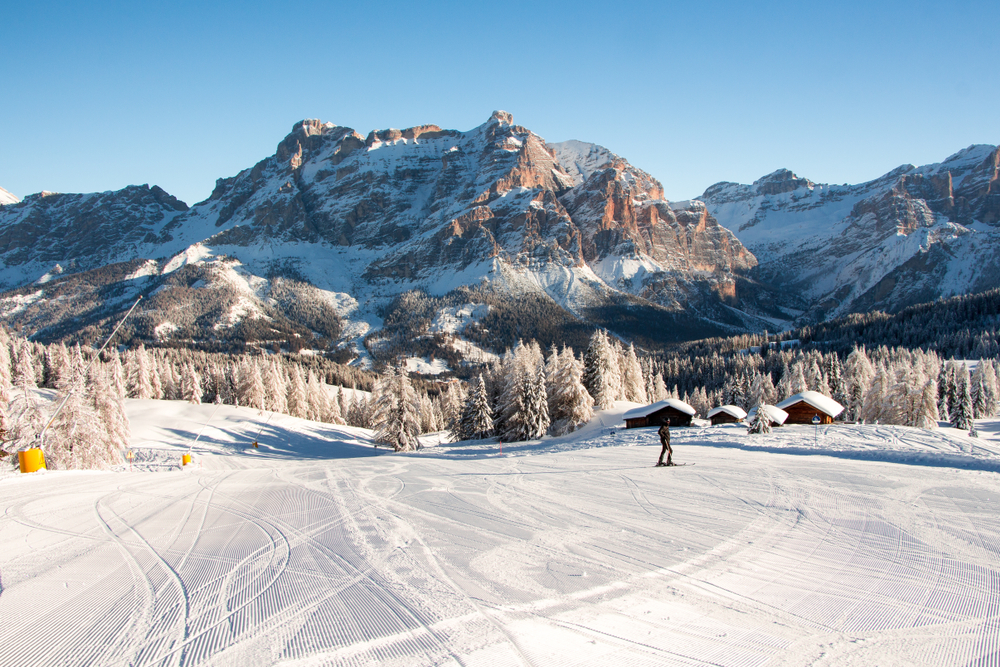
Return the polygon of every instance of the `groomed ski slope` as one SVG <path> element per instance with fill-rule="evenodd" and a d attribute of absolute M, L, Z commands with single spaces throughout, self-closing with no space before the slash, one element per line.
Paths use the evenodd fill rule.
<path fill-rule="evenodd" d="M 0 665 L 740 665 L 996 665 L 1000 659 L 1000 448 L 992 439 L 997 422 L 980 422 L 980 441 L 946 428 L 930 432 L 883 426 L 784 427 L 765 437 L 748 437 L 742 427 L 674 429 L 675 459 L 695 466 L 653 468 L 659 450 L 654 430 L 614 428 L 629 403 L 599 415 L 582 433 L 566 438 L 515 444 L 441 444 L 409 456 L 373 449 L 366 431 L 273 416 L 246 409 L 159 401 L 129 401 L 136 452 L 142 455 L 134 473 L 56 472 L 0 476 Z M 182 471 L 175 465 L 200 431 L 193 464 Z M 259 449 L 247 448 L 259 433 Z"/>

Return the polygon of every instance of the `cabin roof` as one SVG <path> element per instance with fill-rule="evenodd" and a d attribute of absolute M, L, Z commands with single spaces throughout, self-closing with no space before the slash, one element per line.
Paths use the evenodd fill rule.
<path fill-rule="evenodd" d="M 836 401 L 829 397 L 815 391 L 807 390 L 794 395 L 784 400 L 776 405 L 780 408 L 786 408 L 800 402 L 804 402 L 816 409 L 821 411 L 833 418 L 837 417 L 845 408 Z"/>
<path fill-rule="evenodd" d="M 747 414 L 742 408 L 732 405 L 723 405 L 712 409 L 706 417 L 710 419 L 716 415 L 722 413 L 728 414 L 739 420 L 746 418 Z"/>
<path fill-rule="evenodd" d="M 659 401 L 652 404 L 631 409 L 623 415 L 623 419 L 636 419 L 646 417 L 665 408 L 670 407 L 680 412 L 693 416 L 696 414 L 695 409 L 686 403 L 678 399 L 671 398 Z"/>
<path fill-rule="evenodd" d="M 764 405 L 763 408 L 770 421 L 774 422 L 780 425 L 784 424 L 789 415 L 781 408 L 771 405 Z M 747 418 L 751 423 L 756 415 L 757 408 L 755 407 L 750 410 Z"/>

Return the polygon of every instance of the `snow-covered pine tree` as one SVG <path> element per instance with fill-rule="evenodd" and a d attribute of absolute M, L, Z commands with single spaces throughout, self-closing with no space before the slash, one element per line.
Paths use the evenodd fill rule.
<path fill-rule="evenodd" d="M 346 422 L 340 408 L 340 395 L 343 390 L 341 387 L 336 387 L 336 391 L 334 395 L 330 397 L 329 404 L 329 410 L 325 419 L 326 422 L 339 425 L 344 425 Z"/>
<path fill-rule="evenodd" d="M 816 357 L 811 354 L 803 364 L 803 369 L 805 382 L 807 389 L 829 395 L 829 388 L 826 384 L 822 371 Z"/>
<path fill-rule="evenodd" d="M 653 398 L 654 401 L 659 401 L 671 397 L 671 395 L 668 391 L 665 383 L 661 374 L 657 373 L 654 378 L 655 391 Z"/>
<path fill-rule="evenodd" d="M 516 408 L 509 418 L 506 423 L 507 428 L 502 439 L 516 442 L 541 438 L 548 430 L 550 423 L 548 412 L 547 399 L 544 383 L 544 370 L 540 368 L 532 369 L 529 365 L 520 377 L 514 401 Z"/>
<path fill-rule="evenodd" d="M 307 376 L 306 389 L 308 408 L 308 418 L 314 421 L 323 421 L 323 419 L 329 411 L 329 396 L 326 391 L 323 383 L 319 379 L 313 370 L 309 370 Z"/>
<path fill-rule="evenodd" d="M 843 365 L 840 361 L 836 353 L 830 353 L 823 356 L 823 370 L 825 379 L 829 389 L 829 395 L 836 401 L 842 405 L 847 406 L 849 401 L 843 377 Z"/>
<path fill-rule="evenodd" d="M 141 343 L 136 349 L 126 354 L 126 363 L 128 392 L 129 398 L 140 399 L 153 399 L 153 391 L 150 379 L 149 361 L 144 347 Z"/>
<path fill-rule="evenodd" d="M 764 408 L 764 404 L 758 404 L 756 407 L 756 411 L 754 418 L 748 426 L 748 433 L 753 434 L 767 434 L 771 432 L 771 424 Z"/>
<path fill-rule="evenodd" d="M 597 330 L 592 336 L 584 358 L 584 368 L 583 383 L 594 400 L 595 408 L 599 410 L 612 408 L 616 399 L 618 378 L 614 376 L 617 370 L 612 364 L 612 350 L 604 330 Z"/>
<path fill-rule="evenodd" d="M 937 410 L 936 398 L 938 393 L 936 380 L 928 378 L 920 389 L 919 409 L 915 426 L 922 428 L 936 428 L 939 417 Z"/>
<path fill-rule="evenodd" d="M 461 432 L 461 423 L 467 396 L 465 384 L 456 380 L 452 380 L 446 387 L 442 395 L 441 408 L 444 427 L 454 435 Z"/>
<path fill-rule="evenodd" d="M 951 407 L 951 423 L 954 428 L 968 430 L 973 427 L 973 409 L 969 386 L 970 382 L 969 374 L 965 364 L 957 364 L 955 368 L 956 390 L 955 400 Z"/>
<path fill-rule="evenodd" d="M 250 358 L 244 358 L 240 368 L 238 391 L 240 398 L 240 404 L 259 410 L 263 410 L 265 401 L 265 390 L 258 362 Z"/>
<path fill-rule="evenodd" d="M 939 418 L 950 422 L 950 407 L 949 400 L 950 396 L 949 387 L 953 378 L 948 378 L 952 367 L 948 364 L 942 364 L 939 371 L 937 386 L 938 390 L 937 402 Z"/>
<path fill-rule="evenodd" d="M 504 441 L 519 441 L 541 437 L 545 433 L 536 434 L 537 424 L 544 422 L 546 430 L 549 424 L 547 400 L 544 384 L 544 370 L 540 362 L 540 351 L 537 355 L 531 348 L 519 343 L 517 347 L 505 356 L 504 363 L 506 388 L 501 398 L 501 411 L 495 427 Z M 538 397 L 534 394 L 539 388 L 539 381 L 542 394 L 541 408 L 537 403 Z"/>
<path fill-rule="evenodd" d="M 12 368 L 9 344 L 10 340 L 4 328 L 0 325 L 0 449 L 7 436 L 10 426 L 8 415 L 8 408 L 12 395 Z"/>
<path fill-rule="evenodd" d="M 981 419 L 987 416 L 988 410 L 988 389 L 986 386 L 986 365 L 983 359 L 979 359 L 975 370 L 972 372 L 970 380 L 970 392 L 974 419 Z"/>
<path fill-rule="evenodd" d="M 556 404 L 556 399 L 558 391 L 558 385 L 562 372 L 562 360 L 555 345 L 553 344 L 545 364 L 545 372 L 547 396 L 549 414 L 553 424 L 556 420 L 555 414 L 559 411 Z"/>
<path fill-rule="evenodd" d="M 4 447 L 9 452 L 24 450 L 37 445 L 37 436 L 45 426 L 45 418 L 41 404 L 35 394 L 36 384 L 36 375 L 34 361 L 32 355 L 32 347 L 27 340 L 22 338 L 16 344 L 17 352 L 13 368 L 13 398 L 8 407 L 8 419 L 10 425 Z"/>
<path fill-rule="evenodd" d="M 876 367 L 875 373 L 870 385 L 865 393 L 860 418 L 867 422 L 885 422 L 892 409 L 892 405 L 887 403 L 886 398 L 892 379 L 891 371 L 880 361 Z"/>
<path fill-rule="evenodd" d="M 202 390 L 201 383 L 192 363 L 188 362 L 184 366 L 181 379 L 181 399 L 186 401 L 191 404 L 200 404 L 202 399 Z"/>
<path fill-rule="evenodd" d="M 593 416 L 593 399 L 582 384 L 583 364 L 576 359 L 571 348 L 565 347 L 559 356 L 558 373 L 554 383 L 553 399 L 550 403 L 550 413 L 551 427 L 554 435 L 562 435 L 573 431 L 580 426 L 590 421 Z"/>
<path fill-rule="evenodd" d="M 875 371 L 864 347 L 854 347 L 846 359 L 844 371 L 844 380 L 847 396 L 846 410 L 847 414 L 845 418 L 851 422 L 862 418 L 861 414 L 863 410 L 864 398 L 865 393 L 874 377 Z"/>
<path fill-rule="evenodd" d="M 94 402 L 80 372 L 73 372 L 69 384 L 65 385 L 66 393 L 64 401 L 60 398 L 63 408 L 52 421 L 46 433 L 43 448 L 47 467 L 54 469 L 107 469 L 122 461 L 116 449 L 110 446 L 108 434 L 94 407 Z"/>
<path fill-rule="evenodd" d="M 151 387 L 151 398 L 159 400 L 164 398 L 164 394 L 162 382 L 160 374 L 160 364 L 157 359 L 155 352 L 149 349 L 146 353 L 148 357 L 149 379 Z"/>
<path fill-rule="evenodd" d="M 493 419 L 492 408 L 484 377 L 480 374 L 464 405 L 458 429 L 453 430 L 453 440 L 477 440 L 491 437 L 493 433 Z"/>
<path fill-rule="evenodd" d="M 649 403 L 641 368 L 632 343 L 628 349 L 624 356 L 623 371 L 623 378 L 624 400 L 630 401 L 642 404 Z"/>
<path fill-rule="evenodd" d="M 49 346 L 44 356 L 44 375 L 42 379 L 42 386 L 49 388 L 62 389 L 70 382 L 71 364 L 68 351 L 64 344 L 60 342 Z"/>
<path fill-rule="evenodd" d="M 181 383 L 174 370 L 174 366 L 170 359 L 165 357 L 160 359 L 160 368 L 161 382 L 163 389 L 163 398 L 167 400 L 177 400 L 181 399 L 182 390 Z"/>
<path fill-rule="evenodd" d="M 949 415 L 953 417 L 952 413 L 954 412 L 960 399 L 961 389 L 961 376 L 967 376 L 967 371 L 964 364 L 951 359 L 947 362 L 948 372 L 948 379 L 947 392 L 949 411 Z"/>
<path fill-rule="evenodd" d="M 112 348 L 110 352 L 109 373 L 109 380 L 113 394 L 121 400 L 127 397 L 126 383 L 123 366 L 117 349 Z"/>
<path fill-rule="evenodd" d="M 283 370 L 276 359 L 272 359 L 265 367 L 261 377 L 265 387 L 265 409 L 269 411 L 284 414 L 288 413 L 287 387 Z"/>
<path fill-rule="evenodd" d="M 339 390 L 340 413 L 345 422 L 346 423 L 350 424 L 350 416 L 353 402 L 346 392 L 345 387 L 341 386 Z M 352 398 L 356 392 L 353 388 L 351 394 Z"/>
<path fill-rule="evenodd" d="M 297 365 L 292 365 L 289 371 L 288 393 L 287 398 L 288 414 L 292 416 L 304 419 L 308 418 L 309 406 L 306 391 L 305 381 L 303 380 L 301 368 Z"/>
<path fill-rule="evenodd" d="M 993 360 L 987 359 L 985 365 L 985 376 L 986 402 L 986 417 L 991 418 L 996 415 L 998 408 L 998 400 L 1000 400 L 1000 387 L 998 387 L 998 380 L 995 366 Z"/>
<path fill-rule="evenodd" d="M 377 440 L 393 447 L 395 451 L 413 451 L 419 448 L 420 416 L 418 412 L 418 397 L 407 376 L 398 364 L 389 367 L 379 384 L 376 392 L 377 400 L 374 418 Z"/>
<path fill-rule="evenodd" d="M 790 369 L 790 378 L 788 388 L 792 396 L 807 390 L 808 386 L 805 377 L 805 367 L 804 362 L 800 360 L 793 363 Z"/>
<path fill-rule="evenodd" d="M 118 393 L 109 376 L 109 372 L 113 372 L 113 364 L 109 369 L 101 364 L 94 364 L 89 370 L 89 392 L 93 407 L 106 435 L 105 441 L 94 444 L 92 453 L 99 466 L 109 467 L 123 463 L 122 452 L 129 447 L 131 435 L 130 424 L 125 409 L 124 395 Z"/>

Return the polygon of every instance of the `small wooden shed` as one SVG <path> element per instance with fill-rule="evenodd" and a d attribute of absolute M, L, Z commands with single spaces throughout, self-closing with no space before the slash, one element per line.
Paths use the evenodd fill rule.
<path fill-rule="evenodd" d="M 772 405 L 766 404 L 762 406 L 765 413 L 768 416 L 771 426 L 781 426 L 786 423 L 789 415 L 782 409 Z M 753 407 L 747 415 L 747 422 L 752 423 L 756 416 L 757 408 Z"/>
<path fill-rule="evenodd" d="M 680 426 L 690 426 L 692 418 L 697 414 L 693 407 L 678 399 L 666 399 L 649 405 L 630 410 L 623 415 L 627 428 L 632 428 L 652 426 L 659 426 L 665 423 L 671 427 Z"/>
<path fill-rule="evenodd" d="M 819 423 L 826 424 L 831 424 L 834 420 L 845 408 L 836 401 L 818 392 L 808 390 L 794 395 L 777 404 L 778 406 L 789 414 L 786 424 L 812 424 L 814 417 L 819 416 Z"/>
<path fill-rule="evenodd" d="M 746 418 L 747 414 L 742 408 L 732 405 L 724 405 L 715 408 L 710 411 L 707 416 L 713 425 L 732 423 L 737 423 L 742 421 Z"/>

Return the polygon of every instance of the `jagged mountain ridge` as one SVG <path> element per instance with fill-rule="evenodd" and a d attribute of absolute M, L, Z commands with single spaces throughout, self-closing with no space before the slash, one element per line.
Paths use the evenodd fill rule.
<path fill-rule="evenodd" d="M 754 324 L 753 318 L 730 307 L 754 287 L 741 277 L 757 260 L 697 202 L 675 209 L 665 199 L 658 181 L 605 149 L 574 141 L 551 146 L 501 111 L 467 133 L 427 125 L 401 130 L 374 131 L 364 137 L 351 129 L 317 121 L 298 122 L 272 156 L 230 178 L 219 180 L 210 198 L 189 208 L 156 187 L 135 186 L 113 193 L 35 196 L 0 209 L 0 281 L 10 290 L 0 301 L 0 318 L 42 337 L 79 335 L 84 327 L 99 325 L 140 292 L 150 296 L 137 337 L 205 341 L 254 320 L 261 339 L 270 328 L 278 341 L 319 331 L 292 311 L 293 298 L 278 298 L 274 293 L 310 294 L 326 339 L 365 340 L 370 349 L 386 341 L 378 336 L 396 296 L 414 288 L 442 297 L 460 287 L 483 286 L 518 299 L 529 294 L 548 300 L 568 322 L 618 326 L 629 318 L 644 327 L 671 312 L 674 331 L 652 333 L 651 341 L 721 333 Z M 332 311 L 343 320 L 343 327 L 329 325 Z"/>
<path fill-rule="evenodd" d="M 847 313 L 879 309 L 895 313 L 907 306 L 949 296 L 982 291 L 1000 286 L 1000 152 L 995 145 L 973 145 L 936 164 L 919 167 L 904 165 L 877 179 L 857 185 L 818 185 L 783 168 L 749 185 L 723 182 L 709 187 L 701 198 L 710 212 L 760 260 L 752 275 L 786 293 L 800 295 L 810 306 L 803 320 L 819 321 Z"/>
<path fill-rule="evenodd" d="M 0 206 L 8 204 L 14 204 L 19 203 L 20 199 L 8 191 L 1 187 L 0 188 Z"/>

